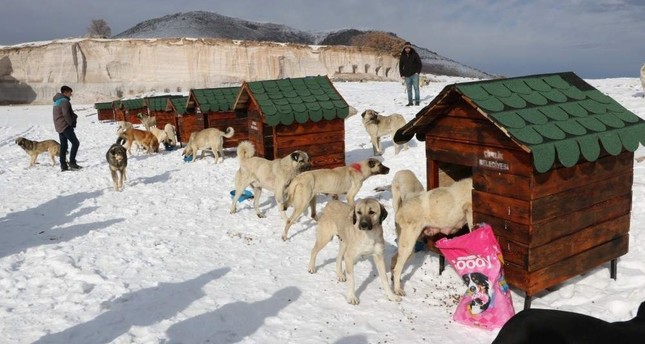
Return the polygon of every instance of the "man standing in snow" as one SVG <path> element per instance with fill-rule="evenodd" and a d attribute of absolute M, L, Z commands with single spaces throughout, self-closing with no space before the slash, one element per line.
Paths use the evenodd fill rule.
<path fill-rule="evenodd" d="M 67 86 L 62 86 L 60 90 L 53 98 L 53 117 L 55 128 L 59 135 L 61 145 L 59 158 L 62 171 L 77 170 L 83 168 L 76 163 L 76 155 L 80 144 L 75 134 L 74 128 L 76 127 L 78 117 L 74 112 L 71 105 L 70 100 L 73 90 Z M 69 160 L 69 167 L 65 158 L 68 146 L 68 140 L 72 145 Z"/>
<path fill-rule="evenodd" d="M 408 97 L 408 104 L 405 106 L 412 106 L 413 104 L 412 90 L 414 89 L 414 105 L 419 105 L 420 101 L 419 74 L 422 68 L 422 63 L 419 55 L 411 46 L 411 42 L 405 42 L 404 46 L 401 53 L 399 61 L 399 72 L 405 83 Z"/>

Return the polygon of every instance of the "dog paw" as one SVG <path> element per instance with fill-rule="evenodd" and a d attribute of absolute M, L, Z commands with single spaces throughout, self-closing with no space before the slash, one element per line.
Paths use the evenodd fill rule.
<path fill-rule="evenodd" d="M 359 303 L 359 299 L 355 296 L 350 296 L 352 297 L 348 297 L 348 303 L 354 305 L 358 305 Z"/>
<path fill-rule="evenodd" d="M 403 289 L 401 288 L 395 288 L 394 292 L 395 294 L 400 296 L 404 296 L 406 295 Z"/>
<path fill-rule="evenodd" d="M 338 281 L 341 282 L 345 282 L 347 279 L 345 275 L 340 275 L 340 274 L 336 277 L 338 277 Z"/>
<path fill-rule="evenodd" d="M 388 300 L 391 301 L 396 302 L 400 302 L 402 300 L 401 296 L 396 295 L 392 294 L 390 295 L 388 295 Z"/>
<path fill-rule="evenodd" d="M 263 213 L 257 213 L 257 217 L 260 218 L 264 218 L 267 216 Z M 287 239 L 282 239 L 285 240 Z"/>
<path fill-rule="evenodd" d="M 288 239 L 286 235 L 282 235 L 281 238 L 283 241 L 287 241 L 287 239 Z"/>
<path fill-rule="evenodd" d="M 311 266 L 308 267 L 308 272 L 312 274 L 316 273 L 316 271 L 315 267 Z"/>

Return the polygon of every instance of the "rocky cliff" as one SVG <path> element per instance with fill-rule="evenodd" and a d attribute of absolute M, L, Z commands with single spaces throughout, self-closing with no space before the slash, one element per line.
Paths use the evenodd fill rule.
<path fill-rule="evenodd" d="M 74 103 L 105 101 L 151 92 L 187 92 L 192 88 L 203 88 L 238 85 L 243 81 L 249 81 L 313 75 L 327 75 L 332 78 L 348 74 L 360 74 L 366 79 L 399 80 L 398 69 L 398 58 L 371 49 L 345 46 L 325 46 L 216 39 L 161 38 L 157 39 L 79 39 L 32 43 L 14 46 L 0 47 L 0 104 L 17 104 L 24 103 L 47 104 L 62 85 L 68 85 L 74 89 Z"/>

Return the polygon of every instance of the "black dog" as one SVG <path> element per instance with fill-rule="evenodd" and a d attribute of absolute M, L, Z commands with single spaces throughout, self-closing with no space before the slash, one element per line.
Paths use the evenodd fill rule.
<path fill-rule="evenodd" d="M 576 313 L 556 310 L 534 309 L 526 309 L 513 316 L 502 328 L 492 344 L 531 344 L 535 343 L 568 344 L 574 343 L 587 344 L 603 343 L 630 344 L 640 344 L 645 343 L 645 301 L 639 307 L 636 317 L 628 321 L 611 323 L 589 316 Z"/>

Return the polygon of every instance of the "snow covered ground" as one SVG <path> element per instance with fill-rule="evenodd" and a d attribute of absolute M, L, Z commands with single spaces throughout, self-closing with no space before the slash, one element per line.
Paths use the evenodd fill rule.
<path fill-rule="evenodd" d="M 28 169 L 28 156 L 13 142 L 18 135 L 37 140 L 58 139 L 53 126 L 50 106 L 0 106 L 0 343 L 369 343 L 490 343 L 497 333 L 453 323 L 452 318 L 463 283 L 450 267 L 439 277 L 437 254 L 417 253 L 404 270 L 404 284 L 407 294 L 399 304 L 386 300 L 370 258 L 356 264 L 358 307 L 345 301 L 346 285 L 337 281 L 334 269 L 337 241 L 332 242 L 319 254 L 317 274 L 308 274 L 307 265 L 315 234 L 314 221 L 304 216 L 292 228 L 287 243 L 279 239 L 284 225 L 270 192 L 263 194 L 261 206 L 268 217 L 256 218 L 250 199 L 239 204 L 237 214 L 229 214 L 234 175 L 238 165 L 234 150 L 228 150 L 223 164 L 215 165 L 211 157 L 185 164 L 179 150 L 149 155 L 139 152 L 130 157 L 126 185 L 122 192 L 114 192 L 104 154 L 116 138 L 116 123 L 99 123 L 93 105 L 74 104 L 79 120 L 76 132 L 81 142 L 78 159 L 84 170 L 62 173 L 42 155 L 36 167 Z M 534 297 L 532 307 L 574 311 L 613 321 L 630 319 L 645 296 L 645 162 L 635 164 L 629 253 L 619 259 L 617 281 L 610 279 L 607 264 Z M 387 114 L 399 111 L 409 120 L 420 108 L 406 108 L 404 89 L 398 82 L 335 83 L 342 96 L 361 112 L 369 107 Z M 413 140 L 410 149 L 396 156 L 390 139 L 385 140 L 384 164 L 391 168 L 391 174 L 369 178 L 357 197 L 375 196 L 391 211 L 391 193 L 374 191 L 376 187 L 389 185 L 396 170 L 412 169 L 425 185 L 425 156 L 423 144 Z M 645 117 L 645 104 L 639 78 L 586 80 L 641 117 Z M 346 159 L 348 163 L 371 157 L 372 149 L 358 115 L 346 120 Z M 447 84 L 471 80 L 459 78 L 438 77 L 421 91 L 425 105 Z M 395 251 L 393 215 L 385 219 L 386 262 Z M 515 290 L 512 295 L 516 311 L 523 308 L 523 295 Z M 645 157 L 645 148 L 641 146 L 634 156 Z M 320 197 L 317 209 L 325 205 Z"/>

